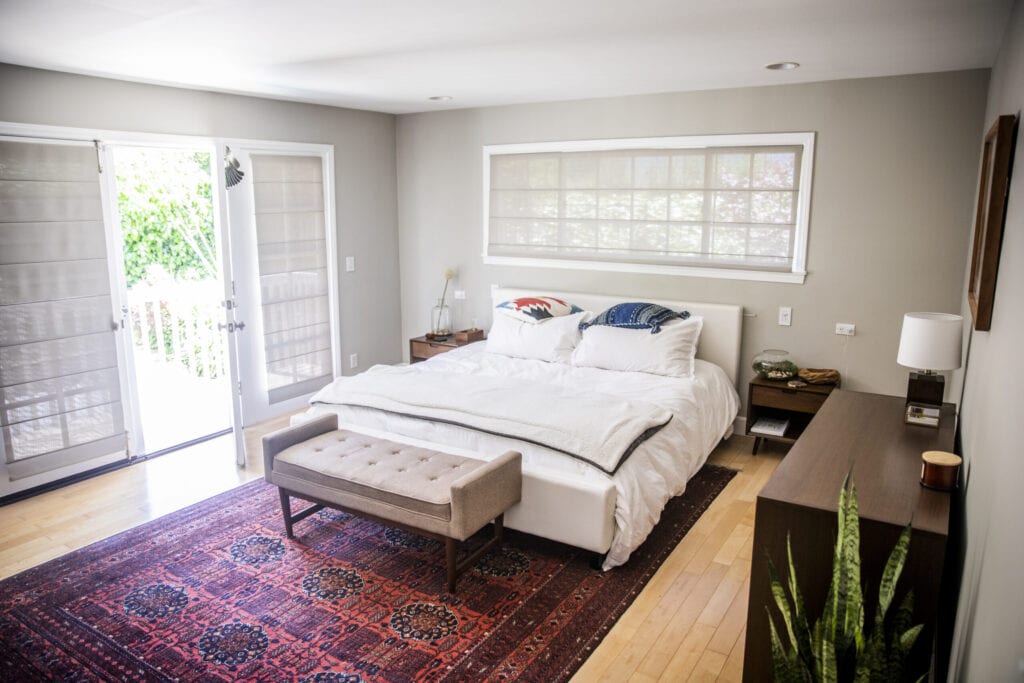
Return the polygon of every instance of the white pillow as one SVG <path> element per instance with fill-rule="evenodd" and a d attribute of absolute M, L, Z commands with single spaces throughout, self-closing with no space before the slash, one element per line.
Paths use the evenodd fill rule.
<path fill-rule="evenodd" d="M 693 316 L 685 320 L 674 320 L 664 323 L 659 333 L 653 334 L 647 329 L 631 329 L 598 325 L 593 325 L 584 330 L 582 337 L 572 356 L 572 363 L 577 366 L 634 372 L 640 372 L 677 377 L 693 377 L 694 361 L 703 321 L 703 317 Z"/>
<path fill-rule="evenodd" d="M 583 312 L 551 318 L 540 323 L 527 323 L 509 316 L 496 314 L 488 336 L 486 351 L 518 358 L 537 359 L 552 362 L 569 363 L 574 349 L 579 342 L 581 334 L 578 326 L 590 316 L 589 312 Z"/>

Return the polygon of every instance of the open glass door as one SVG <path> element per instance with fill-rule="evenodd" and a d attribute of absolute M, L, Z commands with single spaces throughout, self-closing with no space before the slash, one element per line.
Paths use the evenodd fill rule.
<path fill-rule="evenodd" d="M 91 143 L 0 137 L 0 444 L 3 454 L 0 495 L 10 494 L 127 457 L 124 351 L 120 333 L 121 316 L 112 293 L 116 287 L 104 221 L 111 209 L 104 200 L 97 149 Z"/>
<path fill-rule="evenodd" d="M 319 146 L 259 148 L 248 146 L 231 147 L 231 154 L 244 174 L 239 183 L 227 190 L 233 274 L 235 286 L 235 335 L 238 348 L 243 422 L 247 426 L 303 407 L 313 393 L 331 382 L 338 367 L 337 321 L 332 170 L 332 152 Z"/>
<path fill-rule="evenodd" d="M 129 371 L 136 398 L 133 455 L 166 453 L 229 432 L 232 428 L 231 383 L 229 377 L 228 338 L 224 331 L 224 287 L 223 266 L 215 224 L 212 172 L 220 172 L 212 145 L 169 146 L 106 144 L 105 149 L 114 180 L 112 195 L 118 198 L 113 240 L 121 246 L 119 270 L 129 353 Z"/>

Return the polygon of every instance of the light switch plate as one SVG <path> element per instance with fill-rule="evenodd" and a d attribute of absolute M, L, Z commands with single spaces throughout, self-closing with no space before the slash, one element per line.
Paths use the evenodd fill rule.
<path fill-rule="evenodd" d="M 354 256 L 347 256 L 345 259 L 345 268 L 346 272 L 355 272 L 355 260 Z"/>
<path fill-rule="evenodd" d="M 851 336 L 855 336 L 856 327 L 855 324 L 849 323 L 836 323 L 835 330 L 835 335 Z"/>
<path fill-rule="evenodd" d="M 466 300 L 466 294 L 465 290 L 455 289 L 453 295 L 455 300 Z"/>
<path fill-rule="evenodd" d="M 787 306 L 780 306 L 778 310 L 778 325 L 783 326 L 791 326 L 792 322 L 792 308 Z"/>

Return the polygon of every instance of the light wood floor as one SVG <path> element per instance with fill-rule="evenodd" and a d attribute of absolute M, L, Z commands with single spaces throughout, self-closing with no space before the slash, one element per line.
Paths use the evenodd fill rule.
<path fill-rule="evenodd" d="M 682 541 L 573 679 L 574 683 L 597 681 L 648 683 L 656 681 L 738 681 L 741 677 L 756 495 L 781 460 L 784 450 L 767 443 L 756 457 L 750 455 L 752 439 L 736 435 L 715 450 L 709 461 L 740 470 Z M 0 508 L 0 579 L 262 476 L 260 436 L 287 424 L 286 416 L 246 431 L 246 440 L 250 455 L 249 468 L 235 467 L 228 436 L 182 452 L 158 458 Z"/>

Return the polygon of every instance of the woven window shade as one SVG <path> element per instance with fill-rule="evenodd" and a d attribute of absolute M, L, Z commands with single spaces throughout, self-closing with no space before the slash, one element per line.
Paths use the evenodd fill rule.
<path fill-rule="evenodd" d="M 0 422 L 9 477 L 14 480 L 126 449 L 126 442 L 114 334 L 105 237 L 96 151 L 90 146 L 0 141 Z"/>
<path fill-rule="evenodd" d="M 334 377 L 331 345 L 322 161 L 320 157 L 276 155 L 252 155 L 253 188 L 266 363 L 266 375 L 270 403 L 275 403 L 309 393 L 327 385 Z"/>
<path fill-rule="evenodd" d="M 614 261 L 639 264 L 729 266 L 757 269 L 787 271 L 792 269 L 798 208 L 802 146 L 687 149 L 613 150 L 608 151 L 498 154 L 490 157 L 489 239 L 488 256 Z"/>

